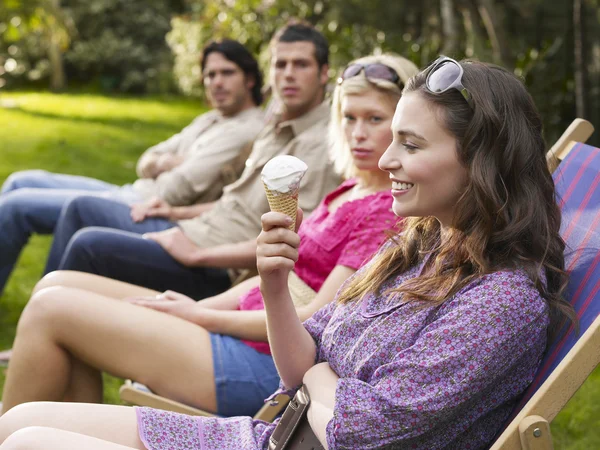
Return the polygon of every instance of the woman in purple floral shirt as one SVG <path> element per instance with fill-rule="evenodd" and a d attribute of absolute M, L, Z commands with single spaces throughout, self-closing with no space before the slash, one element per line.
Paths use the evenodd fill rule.
<path fill-rule="evenodd" d="M 392 122 L 393 142 L 378 163 L 392 178 L 393 211 L 399 216 L 410 217 L 402 234 L 391 239 L 370 262 L 347 281 L 333 301 L 302 324 L 297 317 L 287 287 L 287 277 L 297 257 L 297 234 L 285 229 L 287 217 L 273 212 L 263 216 L 263 231 L 258 240 L 257 258 L 271 347 L 284 389 L 292 392 L 304 382 L 311 395 L 308 421 L 325 449 L 486 449 L 535 373 L 547 343 L 547 337 L 564 317 L 573 313 L 561 297 L 566 281 L 563 258 L 564 244 L 559 235 L 560 213 L 555 200 L 554 185 L 546 164 L 541 121 L 533 103 L 520 81 L 505 69 L 480 63 L 459 63 L 445 58 L 414 77 L 406 85 Z M 250 417 L 198 418 L 149 409 L 94 405 L 35 404 L 19 406 L 0 419 L 0 439 L 8 438 L 0 448 L 32 448 L 41 441 L 45 447 L 111 449 L 265 449 L 276 424 L 254 421 Z"/>

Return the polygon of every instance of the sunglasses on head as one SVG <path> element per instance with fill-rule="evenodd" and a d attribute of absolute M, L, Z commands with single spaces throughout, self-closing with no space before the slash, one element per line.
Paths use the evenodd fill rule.
<path fill-rule="evenodd" d="M 435 94 L 439 93 L 443 93 L 451 89 L 455 89 L 459 91 L 471 108 L 471 96 L 469 92 L 462 83 L 462 77 L 464 72 L 462 66 L 455 60 L 441 55 L 437 60 L 432 63 L 427 69 L 426 88 L 431 92 Z"/>
<path fill-rule="evenodd" d="M 402 90 L 403 84 L 399 76 L 393 68 L 381 63 L 363 64 L 355 63 L 347 66 L 337 80 L 338 84 L 342 84 L 344 80 L 354 77 L 360 74 L 360 72 L 364 70 L 365 76 L 368 80 L 382 80 L 389 81 L 398 85 Z"/>

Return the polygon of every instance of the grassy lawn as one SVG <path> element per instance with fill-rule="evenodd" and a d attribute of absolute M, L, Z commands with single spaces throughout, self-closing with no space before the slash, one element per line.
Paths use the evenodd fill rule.
<path fill-rule="evenodd" d="M 134 170 L 136 160 L 147 147 L 168 137 L 188 124 L 202 110 L 196 101 L 177 99 L 138 99 L 105 97 L 94 95 L 60 95 L 32 93 L 0 94 L 0 103 L 14 103 L 12 108 L 0 108 L 0 183 L 13 171 L 36 168 L 57 172 L 85 175 L 120 184 L 132 181 L 135 177 Z M 600 448 L 600 369 L 597 369 L 563 411 L 552 424 L 557 449 L 584 450 Z M 32 289 L 41 274 L 50 242 L 49 237 L 35 236 L 25 250 L 0 302 L 0 349 L 8 348 L 13 340 L 17 321 Z M 107 402 L 118 403 L 119 380 L 107 376 L 105 398 Z M 0 372 L 0 389 L 4 381 L 4 375 Z"/>
<path fill-rule="evenodd" d="M 157 99 L 114 98 L 83 94 L 71 95 L 58 95 L 42 93 L 0 94 L 0 103 L 11 107 L 0 109 L 0 183 L 13 171 L 36 168 L 56 172 L 85 175 L 119 184 L 130 182 L 135 179 L 135 163 L 143 151 L 150 146 L 167 138 L 180 130 L 206 108 L 197 101 L 178 98 L 168 99 Z M 34 236 L 24 251 L 4 293 L 0 299 L 0 349 L 11 347 L 14 337 L 17 321 L 33 287 L 40 278 L 51 240 L 49 236 Z M 118 403 L 118 392 L 119 380 L 107 376 L 106 402 Z M 4 382 L 4 374 L 0 372 L 0 389 Z"/>

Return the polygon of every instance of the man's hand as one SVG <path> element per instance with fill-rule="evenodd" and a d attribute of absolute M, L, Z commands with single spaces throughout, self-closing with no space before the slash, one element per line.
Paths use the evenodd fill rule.
<path fill-rule="evenodd" d="M 159 217 L 171 220 L 172 218 L 173 210 L 172 206 L 162 199 L 158 197 L 153 197 L 153 198 L 143 203 L 137 203 L 132 205 L 130 214 L 133 221 L 137 223 L 142 221 L 149 217 Z"/>
<path fill-rule="evenodd" d="M 173 228 L 160 232 L 147 233 L 143 235 L 143 238 L 157 242 L 160 246 L 176 260 L 187 267 L 192 267 L 197 266 L 197 262 L 202 249 L 187 237 L 179 227 L 173 227 Z"/>

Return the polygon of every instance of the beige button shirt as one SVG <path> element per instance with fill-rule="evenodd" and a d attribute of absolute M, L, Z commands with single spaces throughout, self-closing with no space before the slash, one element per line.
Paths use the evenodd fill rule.
<path fill-rule="evenodd" d="M 178 222 L 188 237 L 201 247 L 209 247 L 255 239 L 261 230 L 260 218 L 269 208 L 260 175 L 264 164 L 276 155 L 293 155 L 304 161 L 308 166 L 308 170 L 301 183 L 299 194 L 299 205 L 307 216 L 316 207 L 326 194 L 335 188 L 342 180 L 334 172 L 329 156 L 327 129 L 329 117 L 329 102 L 324 102 L 319 106 L 297 119 L 267 125 L 256 140 L 241 177 L 234 183 L 226 187 L 222 197 L 210 211 L 194 219 Z"/>
<path fill-rule="evenodd" d="M 221 169 L 235 160 L 245 146 L 250 144 L 256 137 L 264 125 L 264 116 L 261 108 L 250 108 L 232 117 L 224 117 L 218 110 L 212 110 L 198 117 L 178 134 L 146 151 L 138 161 L 138 172 L 145 156 L 152 154 L 171 153 L 184 156 L 184 162 L 170 171 L 162 173 L 156 179 L 140 178 L 133 183 L 133 191 L 144 200 L 156 196 L 162 198 L 170 204 L 176 206 L 217 200 L 222 194 L 225 182 L 221 174 Z"/>

